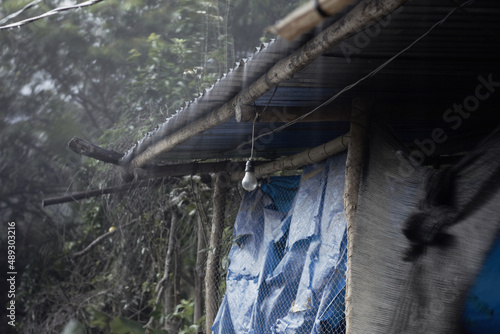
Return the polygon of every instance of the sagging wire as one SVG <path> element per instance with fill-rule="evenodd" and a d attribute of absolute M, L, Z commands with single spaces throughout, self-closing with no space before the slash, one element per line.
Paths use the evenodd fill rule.
<path fill-rule="evenodd" d="M 288 122 L 273 130 L 260 135 L 252 139 L 252 146 L 254 141 L 274 133 L 281 131 L 286 128 L 297 123 L 310 115 L 319 109 L 324 107 L 332 102 L 345 92 L 350 90 L 358 85 L 362 82 L 378 73 L 380 71 L 402 54 L 408 50 L 421 40 L 431 33 L 435 28 L 445 22 L 454 12 L 467 6 L 473 3 L 476 0 L 469 0 L 454 8 L 443 18 L 430 27 L 426 32 L 415 40 L 410 44 L 390 58 L 366 75 L 355 82 L 345 87 L 326 101 L 305 114 L 300 116 L 293 120 Z M 239 147 L 251 143 L 248 141 L 241 144 Z"/>

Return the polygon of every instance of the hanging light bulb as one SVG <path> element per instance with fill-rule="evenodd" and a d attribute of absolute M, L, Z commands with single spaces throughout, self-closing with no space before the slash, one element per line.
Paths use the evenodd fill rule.
<path fill-rule="evenodd" d="M 258 114 L 256 113 L 253 121 L 252 132 L 252 139 L 251 154 L 249 159 L 246 164 L 245 173 L 244 177 L 242 181 L 242 186 L 245 190 L 250 191 L 251 191 L 255 190 L 258 184 L 257 178 L 256 178 L 254 166 L 253 162 L 254 140 L 255 127 L 255 123 L 258 117 Z"/>
<path fill-rule="evenodd" d="M 253 162 L 250 158 L 246 164 L 245 173 L 244 177 L 242 181 L 242 186 L 245 190 L 249 191 L 253 191 L 257 187 L 258 183 L 255 173 Z"/>

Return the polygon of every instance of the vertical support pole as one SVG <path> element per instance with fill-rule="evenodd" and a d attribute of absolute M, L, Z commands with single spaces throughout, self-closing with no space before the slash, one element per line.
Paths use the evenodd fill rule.
<path fill-rule="evenodd" d="M 372 100 L 356 98 L 353 101 L 351 116 L 350 131 L 351 136 L 347 154 L 345 183 L 344 204 L 347 226 L 348 250 L 347 257 L 346 286 L 345 308 L 346 330 L 346 334 L 352 334 L 352 320 L 354 312 L 352 308 L 352 295 L 353 283 L 351 279 L 352 259 L 352 251 L 355 246 L 353 243 L 353 238 L 356 228 L 355 217 L 358 200 L 359 189 L 363 165 L 363 160 L 367 139 L 369 123 L 368 113 L 372 103 Z"/>
<path fill-rule="evenodd" d="M 206 248 L 205 233 L 205 229 L 200 213 L 197 218 L 197 224 L 198 228 L 197 235 L 197 254 L 195 272 L 195 290 L 193 320 L 196 324 L 203 315 L 203 286 L 205 275 L 205 267 L 206 255 L 207 253 L 203 250 Z"/>
<path fill-rule="evenodd" d="M 221 252 L 221 243 L 224 226 L 224 221 L 226 201 L 226 187 L 229 176 L 224 172 L 215 175 L 215 182 L 213 200 L 213 209 L 212 224 L 210 236 L 209 252 L 207 258 L 206 281 L 206 296 L 205 300 L 206 308 L 206 333 L 211 333 L 211 329 L 217 313 L 219 304 L 219 297 L 218 293 L 219 287 L 219 263 Z"/>
<path fill-rule="evenodd" d="M 164 314 L 167 315 L 173 313 L 175 306 L 173 292 L 173 283 L 170 277 L 171 271 L 172 273 L 172 268 L 175 264 L 175 256 L 176 232 L 177 227 L 179 219 L 178 214 L 176 208 L 171 207 L 171 222 L 169 232 L 169 238 L 166 258 L 165 259 L 165 266 L 164 273 L 163 277 L 157 287 L 160 286 L 160 290 L 158 292 L 158 302 L 163 290 L 165 291 L 164 298 Z M 170 331 L 175 327 L 174 321 L 170 321 L 165 318 L 165 322 L 163 328 Z"/>

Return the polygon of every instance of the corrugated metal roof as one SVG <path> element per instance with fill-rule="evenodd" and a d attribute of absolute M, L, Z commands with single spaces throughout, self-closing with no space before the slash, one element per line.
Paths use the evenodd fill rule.
<path fill-rule="evenodd" d="M 498 34 L 500 30 L 500 3 L 495 1 L 476 1 L 469 7 L 457 11 L 428 35 L 378 73 L 344 94 L 330 106 L 349 106 L 354 96 L 370 96 L 375 98 L 378 112 L 384 113 L 385 108 L 389 111 L 396 131 L 407 143 L 420 136 L 425 136 L 432 129 L 443 126 L 442 114 L 455 103 L 462 103 L 466 97 L 474 93 L 479 76 L 487 77 L 492 75 L 495 81 L 500 81 L 500 46 Z M 348 85 L 365 76 L 386 60 L 409 45 L 454 8 L 453 1 L 422 1 L 415 0 L 407 3 L 394 13 L 336 46 L 288 80 L 255 101 L 256 108 L 278 108 L 282 112 L 288 109 L 312 109 Z M 240 91 L 262 75 L 279 60 L 290 54 L 311 38 L 311 34 L 293 42 L 289 42 L 279 39 L 268 45 L 263 45 L 248 59 L 241 61 L 212 87 L 147 136 L 127 153 L 126 162 L 145 150 L 148 146 L 223 105 L 230 100 Z M 248 147 L 238 147 L 250 138 L 252 127 L 251 123 L 238 123 L 233 120 L 192 138 L 173 149 L 158 156 L 158 160 L 181 160 L 248 157 Z M 257 155 L 269 158 L 294 153 L 332 139 L 348 131 L 348 122 L 342 121 L 330 121 L 298 123 L 261 141 L 257 147 Z M 404 106 L 420 107 L 422 116 L 419 120 L 419 112 L 411 114 L 418 119 L 418 126 L 404 126 L 406 120 L 393 109 L 402 107 L 401 114 L 405 114 Z M 257 134 L 276 128 L 283 123 L 257 122 L 256 127 Z M 498 96 L 492 94 L 488 101 L 482 102 L 482 107 L 498 105 Z M 497 124 L 487 123 L 484 128 Z"/>

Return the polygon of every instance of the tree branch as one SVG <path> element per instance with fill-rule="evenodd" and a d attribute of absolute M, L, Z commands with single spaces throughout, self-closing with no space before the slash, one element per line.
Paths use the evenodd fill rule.
<path fill-rule="evenodd" d="M 59 13 L 65 11 L 87 7 L 91 6 L 105 0 L 89 0 L 75 5 L 59 7 L 49 11 L 41 15 L 33 17 L 20 21 L 9 24 L 8 25 L 0 26 L 0 30 L 9 29 L 22 26 L 30 23 Z"/>
<path fill-rule="evenodd" d="M 11 19 L 12 19 L 18 16 L 29 9 L 35 6 L 43 0 L 34 0 L 25 6 L 21 9 L 16 12 L 11 14 L 0 20 L 0 24 L 4 24 Z"/>
<path fill-rule="evenodd" d="M 119 161 L 123 154 L 115 151 L 102 148 L 91 143 L 83 139 L 77 137 L 73 137 L 68 144 L 68 148 L 69 148 L 76 153 L 84 155 L 107 163 L 118 164 Z"/>
<path fill-rule="evenodd" d="M 42 202 L 42 206 L 44 207 L 52 205 L 66 203 L 103 195 L 107 194 L 133 190 L 140 187 L 144 187 L 155 186 L 163 183 L 166 179 L 160 179 L 155 181 L 149 180 L 145 180 L 115 187 L 94 190 L 81 192 L 72 194 L 65 196 L 55 197 L 44 199 Z"/>
<path fill-rule="evenodd" d="M 90 243 L 86 248 L 81 251 L 74 253 L 71 257 L 71 259 L 76 259 L 76 258 L 84 255 L 89 252 L 98 244 L 103 240 L 117 232 L 117 229 L 115 229 L 110 231 L 103 234 Z M 134 219 L 134 220 L 124 225 L 119 227 L 120 228 L 124 228 L 133 224 L 137 222 L 137 219 Z"/>

